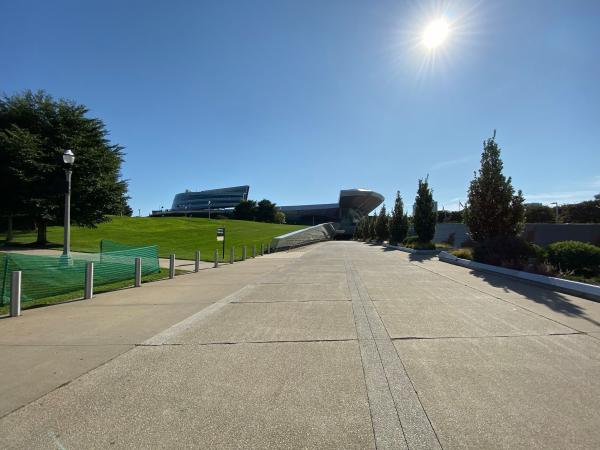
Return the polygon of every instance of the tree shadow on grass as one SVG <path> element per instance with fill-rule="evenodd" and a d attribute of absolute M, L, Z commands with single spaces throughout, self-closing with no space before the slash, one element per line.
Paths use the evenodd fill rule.
<path fill-rule="evenodd" d="M 580 306 L 572 302 L 569 296 L 560 292 L 555 291 L 533 282 L 528 282 L 514 279 L 510 277 L 483 271 L 471 270 L 471 274 L 483 280 L 492 286 L 501 289 L 507 293 L 516 293 L 531 301 L 545 306 L 554 311 L 569 317 L 581 318 L 597 326 L 600 326 L 600 322 L 588 316 L 585 310 Z M 594 302 L 595 301 L 581 297 L 575 297 L 580 298 L 584 301 Z"/>
<path fill-rule="evenodd" d="M 41 249 L 61 249 L 64 245 L 57 243 L 53 243 L 49 242 L 45 244 L 39 244 L 35 242 L 29 243 L 12 242 L 8 243 L 4 240 L 0 240 L 0 251 L 11 251 Z"/>

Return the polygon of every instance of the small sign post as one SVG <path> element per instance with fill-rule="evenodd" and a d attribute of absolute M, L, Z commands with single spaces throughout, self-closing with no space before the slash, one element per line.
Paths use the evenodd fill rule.
<path fill-rule="evenodd" d="M 222 241 L 223 250 L 222 253 L 224 259 L 225 257 L 225 228 L 223 227 L 218 227 L 216 230 L 217 241 Z"/>

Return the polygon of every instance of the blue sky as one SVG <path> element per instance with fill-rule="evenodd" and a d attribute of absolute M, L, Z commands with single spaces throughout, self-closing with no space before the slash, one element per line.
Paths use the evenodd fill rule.
<path fill-rule="evenodd" d="M 561 203 L 588 199 L 600 191 L 600 82 L 600 2 L 571 0 L 433 1 L 272 0 L 214 1 L 0 1 L 0 91 L 9 94 L 25 89 L 44 89 L 54 96 L 73 99 L 88 106 L 92 115 L 105 120 L 112 141 L 127 147 L 123 175 L 130 180 L 131 207 L 144 213 L 170 204 L 175 192 L 249 184 L 251 199 L 269 198 L 279 204 L 336 202 L 340 188 L 364 187 L 383 193 L 389 207 L 398 188 L 409 207 L 413 202 L 418 178 L 428 174 L 438 205 L 453 209 L 466 198 L 468 184 L 478 166 L 483 140 L 496 129 L 507 173 L 529 201 Z M 451 30 L 447 41 L 433 53 L 421 43 L 422 32 L 431 19 L 446 16 Z"/>

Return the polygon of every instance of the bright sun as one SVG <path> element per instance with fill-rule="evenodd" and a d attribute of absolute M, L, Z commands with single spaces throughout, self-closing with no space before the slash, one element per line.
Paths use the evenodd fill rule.
<path fill-rule="evenodd" d="M 441 18 L 431 22 L 426 28 L 423 34 L 423 42 L 426 47 L 430 49 L 434 49 L 441 45 L 446 39 L 449 33 L 449 27 L 448 23 L 445 19 Z"/>

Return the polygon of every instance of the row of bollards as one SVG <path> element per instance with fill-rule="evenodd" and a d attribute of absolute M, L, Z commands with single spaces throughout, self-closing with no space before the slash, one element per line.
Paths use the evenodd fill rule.
<path fill-rule="evenodd" d="M 11 281 L 11 291 L 9 317 L 16 317 L 21 315 L 21 299 L 22 271 L 13 271 Z M 89 299 L 93 298 L 94 284 L 94 263 L 89 261 L 86 265 L 85 276 L 84 299 Z M 136 257 L 134 267 L 134 286 L 139 288 L 142 284 L 142 257 Z M 169 260 L 169 279 L 175 278 L 175 254 L 171 254 Z M 200 249 L 195 251 L 195 259 L 194 272 L 198 273 L 200 268 L 201 254 Z M 271 253 L 271 247 L 270 243 L 266 248 L 261 242 L 260 247 L 260 256 Z M 229 264 L 235 263 L 235 249 L 232 245 L 230 249 Z M 218 249 L 215 249 L 214 256 L 214 268 L 218 267 L 219 263 L 219 254 Z M 247 259 L 247 247 L 243 245 L 241 260 L 244 261 Z M 255 258 L 257 255 L 257 247 L 253 244 L 250 257 Z"/>

